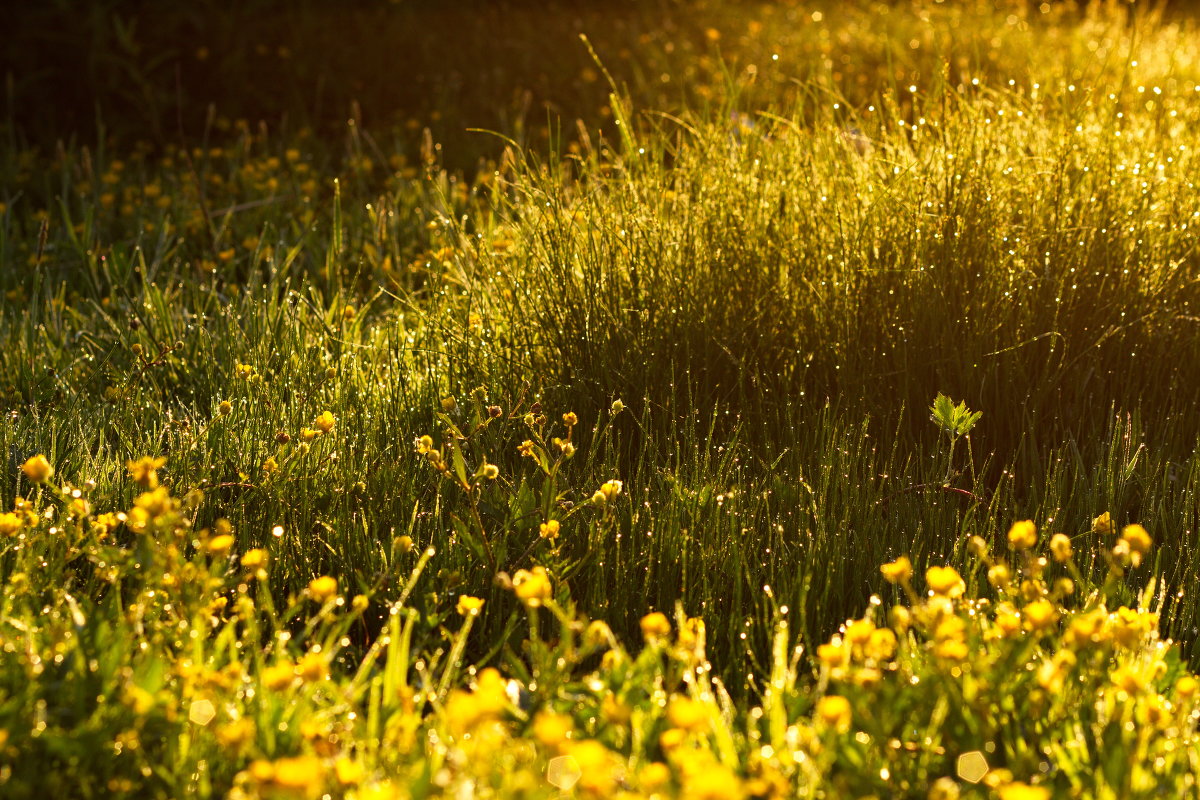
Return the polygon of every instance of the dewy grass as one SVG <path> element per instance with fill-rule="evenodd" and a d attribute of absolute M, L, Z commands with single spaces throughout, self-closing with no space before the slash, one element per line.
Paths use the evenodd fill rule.
<path fill-rule="evenodd" d="M 561 37 L 588 100 L 535 147 L 523 128 L 482 135 L 352 123 L 342 142 L 293 124 L 278 130 L 214 116 L 204 143 L 28 146 L 12 122 L 0 158 L 0 576 L 0 790 L 4 796 L 255 797 L 595 796 L 774 797 L 1131 797 L 1195 793 L 1200 555 L 1195 199 L 1200 34 L 1191 23 L 1103 5 L 839 4 L 827 7 L 721 2 L 624 12 L 588 36 L 596 65 L 567 18 L 521 29 L 528 44 Z M 319 11 L 304 7 L 290 36 L 331 45 Z M 486 110 L 472 87 L 441 115 L 467 121 Z M 491 156 L 470 172 L 448 168 L 482 140 Z M 366 63 L 384 36 L 357 44 Z"/>

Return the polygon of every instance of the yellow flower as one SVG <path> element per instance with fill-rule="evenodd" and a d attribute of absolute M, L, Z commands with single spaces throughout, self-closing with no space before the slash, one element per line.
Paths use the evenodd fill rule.
<path fill-rule="evenodd" d="M 218 405 L 218 413 L 222 416 L 229 416 L 232 412 L 232 404 L 227 400 L 222 400 Z"/>
<path fill-rule="evenodd" d="M 568 412 L 563 414 L 562 418 L 564 423 L 569 427 L 572 427 L 578 423 L 578 416 L 573 412 Z"/>
<path fill-rule="evenodd" d="M 313 651 L 305 654 L 296 665 L 294 673 L 306 682 L 316 682 L 324 680 L 329 676 L 329 662 L 327 657 L 324 653 Z"/>
<path fill-rule="evenodd" d="M 263 669 L 260 674 L 261 683 L 272 691 L 280 691 L 292 686 L 296 678 L 295 667 L 291 663 L 283 662 Z"/>
<path fill-rule="evenodd" d="M 965 592 L 965 583 L 957 571 L 951 567 L 934 566 L 926 570 L 926 581 L 930 590 L 935 594 L 950 598 L 957 598 Z"/>
<path fill-rule="evenodd" d="M 875 629 L 875 625 L 868 619 L 860 619 L 849 623 L 846 627 L 844 637 L 848 644 L 857 648 L 861 648 L 869 639 L 872 633 Z"/>
<path fill-rule="evenodd" d="M 1032 786 L 1022 782 L 1012 782 L 998 788 L 997 793 L 1001 800 L 1050 800 L 1051 795 L 1050 790 L 1039 786 Z"/>
<path fill-rule="evenodd" d="M 872 632 L 865 646 L 864 651 L 868 658 L 878 661 L 887 661 L 894 655 L 897 647 L 897 639 L 893 631 L 887 628 L 879 628 Z"/>
<path fill-rule="evenodd" d="M 544 567 L 536 566 L 531 570 L 520 570 L 513 576 L 513 588 L 516 595 L 527 607 L 534 608 L 540 606 L 551 598 L 552 590 L 548 575 Z"/>
<path fill-rule="evenodd" d="M 1032 632 L 1040 632 L 1048 629 L 1055 625 L 1059 618 L 1059 614 L 1053 603 L 1044 599 L 1040 599 L 1028 604 L 1024 608 L 1025 627 Z"/>
<path fill-rule="evenodd" d="M 480 598 L 464 594 L 459 596 L 456 608 L 458 613 L 464 616 L 473 617 L 478 615 L 484 604 L 484 600 Z"/>
<path fill-rule="evenodd" d="M 951 639 L 939 642 L 934 645 L 933 650 L 935 656 L 941 659 L 953 661 L 962 661 L 966 659 L 969 653 L 966 643 L 957 639 Z"/>
<path fill-rule="evenodd" d="M 1151 612 L 1145 612 L 1132 609 L 1122 606 L 1108 618 L 1109 627 L 1116 642 L 1120 645 L 1127 648 L 1133 648 L 1145 637 L 1158 629 L 1158 615 Z"/>
<path fill-rule="evenodd" d="M 913 568 L 910 559 L 906 556 L 901 556 L 894 561 L 883 565 L 880 568 L 881 573 L 888 582 L 894 584 L 901 584 L 910 580 L 913 574 Z"/>
<path fill-rule="evenodd" d="M 666 785 L 671 780 L 671 772 L 669 767 L 661 762 L 650 762 L 640 769 L 639 782 L 642 789 L 651 792 Z"/>
<path fill-rule="evenodd" d="M 150 489 L 158 487 L 158 469 L 168 462 L 166 458 L 151 458 L 147 455 L 134 461 L 125 462 L 125 468 L 130 471 L 130 476 L 138 486 Z"/>
<path fill-rule="evenodd" d="M 825 724 L 841 733 L 848 731 L 852 720 L 852 714 L 850 702 L 844 697 L 836 695 L 828 695 L 819 700 L 816 707 L 817 716 Z"/>
<path fill-rule="evenodd" d="M 1050 545 L 1051 552 L 1055 560 L 1060 563 L 1064 563 L 1071 559 L 1073 555 L 1072 545 L 1069 537 L 1061 533 L 1057 533 L 1051 538 Z"/>
<path fill-rule="evenodd" d="M 1123 527 L 1120 539 L 1127 542 L 1130 551 L 1139 555 L 1143 555 L 1150 550 L 1152 542 L 1150 536 L 1144 527 L 1138 524 L 1134 524 Z"/>
<path fill-rule="evenodd" d="M 235 363 L 235 374 L 239 379 L 247 380 L 253 376 L 255 371 L 253 367 L 249 365 L 239 363 Z"/>
<path fill-rule="evenodd" d="M 728 766 L 713 764 L 685 773 L 683 790 L 681 796 L 694 800 L 742 800 L 746 794 L 739 778 Z"/>
<path fill-rule="evenodd" d="M 46 482 L 53 476 L 54 470 L 52 466 L 43 454 L 38 454 L 28 459 L 22 466 L 22 470 L 26 476 L 32 483 L 39 484 Z"/>
<path fill-rule="evenodd" d="M 22 528 L 22 520 L 16 513 L 2 513 L 0 516 L 0 536 L 13 536 Z"/>
<path fill-rule="evenodd" d="M 337 594 L 338 588 L 337 580 L 330 576 L 322 576 L 311 580 L 308 586 L 308 590 L 313 599 L 322 604 Z"/>
<path fill-rule="evenodd" d="M 1111 672 L 1110 679 L 1114 686 L 1119 688 L 1129 694 L 1135 694 L 1140 692 L 1144 688 L 1145 684 L 1141 676 L 1136 673 L 1128 667 L 1120 667 Z"/>
<path fill-rule="evenodd" d="M 483 477 L 488 480 L 494 480 L 498 478 L 499 474 L 499 469 L 495 464 L 485 463 L 481 469 L 480 472 Z"/>
<path fill-rule="evenodd" d="M 693 731 L 699 731 L 707 726 L 709 719 L 708 709 L 703 703 L 686 697 L 675 697 L 670 702 L 667 709 L 667 718 L 671 725 L 682 730 Z"/>
<path fill-rule="evenodd" d="M 300 795 L 317 795 L 323 785 L 325 777 L 325 769 L 320 759 L 314 756 L 302 756 L 294 758 L 284 758 L 276 760 L 273 764 L 273 778 L 271 782 L 286 793 L 294 793 Z"/>
<path fill-rule="evenodd" d="M 355 761 L 348 757 L 344 756 L 338 758 L 334 765 L 335 774 L 339 783 L 343 785 L 356 785 L 361 783 L 366 774 L 366 770 L 361 762 Z"/>
<path fill-rule="evenodd" d="M 234 536 L 227 534 L 223 534 L 214 537 L 208 541 L 206 547 L 209 553 L 219 557 L 228 553 L 234 542 Z"/>
<path fill-rule="evenodd" d="M 1195 696 L 1200 688 L 1200 681 L 1195 676 L 1189 675 L 1184 675 L 1177 680 L 1175 686 L 1175 691 L 1178 698 L 1182 701 L 1186 701 Z"/>
<path fill-rule="evenodd" d="M 242 567 L 248 570 L 257 570 L 265 566 L 268 560 L 268 555 L 266 550 L 261 548 L 254 548 L 244 553 L 240 561 Z"/>
<path fill-rule="evenodd" d="M 599 491 L 604 497 L 607 502 L 612 502 L 621 492 L 624 484 L 619 480 L 609 480 L 602 485 Z"/>
<path fill-rule="evenodd" d="M 550 520 L 540 524 L 540 536 L 545 539 L 554 540 L 559 536 L 561 526 L 558 520 Z"/>
<path fill-rule="evenodd" d="M 643 636 L 648 642 L 660 637 L 665 637 L 669 635 L 671 630 L 670 624 L 666 616 L 660 612 L 653 612 L 644 616 L 640 621 L 640 625 Z"/>
<path fill-rule="evenodd" d="M 1102 535 L 1109 535 L 1113 533 L 1115 529 L 1111 519 L 1110 513 L 1106 511 L 1096 517 L 1092 521 L 1092 532 Z"/>
<path fill-rule="evenodd" d="M 573 726 L 570 717 L 547 711 L 541 711 L 534 718 L 532 725 L 532 733 L 534 738 L 545 747 L 556 750 L 569 740 L 573 731 Z"/>
<path fill-rule="evenodd" d="M 1086 645 L 1103 643 L 1107 638 L 1107 633 L 1105 629 L 1106 619 L 1106 614 L 1102 608 L 1095 611 L 1076 615 L 1071 621 L 1064 636 L 1064 642 L 1067 646 L 1078 649 Z"/>
<path fill-rule="evenodd" d="M 1008 540 L 1011 547 L 1017 550 L 1029 550 L 1036 546 L 1037 540 L 1037 529 L 1035 524 L 1030 520 L 1023 520 L 1013 524 L 1008 533 Z"/>
<path fill-rule="evenodd" d="M 311 442 L 323 433 L 319 430 L 306 427 L 302 427 L 299 433 L 299 437 L 302 442 Z"/>
<path fill-rule="evenodd" d="M 263 463 L 262 468 L 263 472 L 268 475 L 272 475 L 278 471 L 279 467 L 277 460 L 273 457 L 270 457 Z"/>
<path fill-rule="evenodd" d="M 817 649 L 817 657 L 820 662 L 830 667 L 840 667 L 845 665 L 849 662 L 850 652 L 841 638 L 835 636 L 830 642 L 819 645 Z"/>
<path fill-rule="evenodd" d="M 424 455 L 434 449 L 434 442 L 431 436 L 427 435 L 423 435 L 414 441 L 414 449 L 416 453 Z"/>
<path fill-rule="evenodd" d="M 1007 588 L 1011 583 L 1011 573 L 1008 566 L 1003 563 L 997 563 L 990 567 L 987 574 L 989 584 L 999 589 Z"/>
<path fill-rule="evenodd" d="M 313 423 L 314 427 L 327 435 L 333 428 L 335 424 L 335 417 L 330 411 L 326 410 L 316 417 Z"/>

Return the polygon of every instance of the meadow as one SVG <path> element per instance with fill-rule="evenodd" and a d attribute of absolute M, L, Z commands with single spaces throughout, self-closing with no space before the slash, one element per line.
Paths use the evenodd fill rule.
<path fill-rule="evenodd" d="M 1158 798 L 1200 793 L 1200 255 L 1200 29 L 1182 6 L 1138 3 L 674 1 L 598 4 L 277 3 L 201 0 L 179 9 L 109 0 L 25 11 L 4 61 L 8 110 L 0 134 L 0 788 L 2 797 L 389 798 Z"/>

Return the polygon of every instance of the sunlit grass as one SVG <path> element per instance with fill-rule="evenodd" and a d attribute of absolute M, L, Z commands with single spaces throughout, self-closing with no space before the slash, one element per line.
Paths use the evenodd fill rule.
<path fill-rule="evenodd" d="M 496 135 L 462 130 L 498 108 L 473 86 L 426 118 L 370 128 L 356 116 L 341 138 L 303 115 L 279 128 L 215 116 L 203 144 L 31 143 L 12 125 L 0 159 L 0 450 L 6 457 L 0 528 L 0 794 L 11 796 L 399 797 L 441 795 L 768 797 L 1182 796 L 1195 791 L 1200 468 L 1194 432 L 1200 389 L 1194 209 L 1200 41 L 1191 24 L 1109 7 L 918 3 L 908 6 L 702 3 L 583 21 L 509 19 L 526 37 L 562 44 L 561 70 L 528 63 L 511 76 L 562 98 L 544 131 L 491 118 Z M 293 53 L 330 36 L 319 9 L 296 12 Z M 405 12 L 352 18 L 380 29 L 361 43 L 364 64 Z"/>

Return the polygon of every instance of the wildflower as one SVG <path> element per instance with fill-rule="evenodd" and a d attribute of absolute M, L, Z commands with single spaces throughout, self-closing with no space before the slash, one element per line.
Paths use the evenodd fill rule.
<path fill-rule="evenodd" d="M 308 590 L 313 599 L 319 603 L 323 603 L 337 594 L 338 588 L 337 580 L 329 576 L 322 576 L 311 580 L 308 586 Z"/>
<path fill-rule="evenodd" d="M 539 531 L 541 538 L 547 539 L 552 541 L 558 538 L 560 531 L 560 522 L 557 520 L 550 520 L 540 524 Z"/>
<path fill-rule="evenodd" d="M 966 659 L 969 653 L 966 643 L 960 640 L 954 639 L 948 640 L 936 643 L 933 648 L 934 655 L 939 658 L 950 661 L 962 661 Z"/>
<path fill-rule="evenodd" d="M 620 399 L 615 399 L 611 405 L 611 413 L 614 417 L 619 414 L 624 410 L 625 406 Z"/>
<path fill-rule="evenodd" d="M 644 616 L 640 621 L 640 625 L 643 636 L 648 643 L 660 637 L 665 637 L 669 635 L 671 630 L 671 626 L 665 615 L 660 612 L 653 612 Z"/>
<path fill-rule="evenodd" d="M 480 473 L 486 480 L 495 480 L 499 475 L 499 469 L 495 464 L 486 463 L 481 468 Z"/>
<path fill-rule="evenodd" d="M 485 602 L 480 598 L 468 595 L 460 595 L 457 604 L 456 609 L 459 614 L 466 617 L 473 617 L 478 615 Z"/>
<path fill-rule="evenodd" d="M 326 410 L 316 417 L 313 423 L 314 427 L 327 435 L 333 428 L 335 424 L 335 417 L 330 411 Z"/>
<path fill-rule="evenodd" d="M 880 568 L 881 573 L 888 582 L 894 584 L 903 584 L 911 579 L 913 572 L 913 568 L 910 559 L 906 556 L 901 556 L 894 561 L 883 565 Z"/>
<path fill-rule="evenodd" d="M 443 411 L 449 413 L 457 409 L 457 400 L 452 396 L 448 396 L 441 399 L 440 404 Z"/>
<path fill-rule="evenodd" d="M 370 601 L 366 595 L 358 594 L 353 597 L 351 604 L 354 610 L 360 612 L 364 611 L 368 608 Z"/>
<path fill-rule="evenodd" d="M 45 483 L 53 476 L 54 470 L 52 466 L 43 454 L 38 454 L 25 461 L 22 467 L 22 471 L 31 482 L 37 484 Z"/>
<path fill-rule="evenodd" d="M 1127 648 L 1134 648 L 1144 637 L 1158 630 L 1158 615 L 1150 612 L 1143 612 L 1122 606 L 1108 618 L 1108 626 L 1115 641 L 1120 645 Z"/>
<path fill-rule="evenodd" d="M 1200 688 L 1200 681 L 1195 676 L 1189 675 L 1184 675 L 1177 680 L 1175 684 L 1175 692 L 1177 697 L 1182 701 L 1186 701 L 1195 696 Z"/>
<path fill-rule="evenodd" d="M 253 367 L 247 364 L 237 363 L 235 366 L 235 375 L 242 380 L 249 380 L 254 375 L 255 371 Z"/>
<path fill-rule="evenodd" d="M 329 665 L 327 656 L 319 651 L 312 651 L 305 654 L 295 666 L 295 674 L 303 680 L 310 683 L 325 680 L 329 675 Z"/>
<path fill-rule="evenodd" d="M 642 789 L 648 792 L 652 792 L 656 789 L 664 786 L 671 780 L 671 772 L 669 767 L 661 762 L 651 762 L 642 767 L 639 774 L 639 781 Z"/>
<path fill-rule="evenodd" d="M 926 570 L 926 581 L 930 591 L 935 594 L 950 598 L 956 598 L 962 595 L 966 588 L 965 583 L 957 571 L 951 567 L 934 566 Z"/>
<path fill-rule="evenodd" d="M 852 717 L 851 706 L 848 700 L 844 697 L 836 695 L 828 695 L 819 700 L 816 707 L 817 716 L 823 723 L 840 733 L 844 733 L 849 730 Z"/>
<path fill-rule="evenodd" d="M 624 484 L 619 480 L 614 480 L 606 481 L 600 488 L 599 493 L 603 495 L 605 502 L 613 502 L 621 492 Z"/>
<path fill-rule="evenodd" d="M 393 543 L 396 548 L 405 553 L 411 552 L 414 547 L 414 543 L 411 537 L 407 535 L 402 535 L 395 538 Z"/>
<path fill-rule="evenodd" d="M 1029 550 L 1036 546 L 1037 540 L 1037 529 L 1035 524 L 1030 520 L 1023 520 L 1013 524 L 1008 533 L 1008 540 L 1011 547 L 1016 550 Z"/>
<path fill-rule="evenodd" d="M 431 436 L 427 435 L 422 435 L 414 441 L 414 449 L 416 453 L 424 455 L 428 453 L 434 449 L 434 442 Z"/>
<path fill-rule="evenodd" d="M 570 428 L 578 424 L 578 416 L 573 412 L 568 412 L 563 414 L 562 418 L 564 423 Z"/>
<path fill-rule="evenodd" d="M 1128 667 L 1119 667 L 1110 674 L 1110 679 L 1113 685 L 1129 694 L 1135 694 L 1140 692 L 1144 688 L 1145 684 L 1143 678 Z"/>
<path fill-rule="evenodd" d="M 1049 600 L 1039 599 L 1025 606 L 1024 610 L 1025 626 L 1027 630 L 1036 633 L 1046 630 L 1056 624 L 1059 618 L 1059 612 Z"/>
<path fill-rule="evenodd" d="M 535 458 L 534 447 L 533 441 L 527 439 L 522 442 L 522 444 L 518 446 L 518 451 L 521 456 Z"/>
<path fill-rule="evenodd" d="M 894 630 L 902 635 L 907 632 L 911 625 L 911 613 L 907 607 L 902 605 L 895 605 L 890 611 L 889 616 L 889 620 Z"/>
<path fill-rule="evenodd" d="M 878 662 L 886 661 L 892 658 L 896 650 L 897 644 L 897 639 L 893 631 L 887 628 L 880 628 L 871 632 L 864 649 L 865 654 L 870 658 Z"/>
<path fill-rule="evenodd" d="M 534 718 L 532 726 L 532 733 L 534 738 L 545 747 L 557 750 L 572 737 L 573 726 L 570 717 L 547 711 L 541 711 Z"/>
<path fill-rule="evenodd" d="M 1089 644 L 1097 644 L 1102 642 L 1108 637 L 1105 630 L 1106 614 L 1102 608 L 1095 611 L 1076 615 L 1071 621 L 1063 638 L 1066 645 L 1077 649 Z"/>
<path fill-rule="evenodd" d="M 263 463 L 262 468 L 263 472 L 267 475 L 274 475 L 279 469 L 279 465 L 277 461 L 274 457 L 270 457 Z"/>
<path fill-rule="evenodd" d="M 671 700 L 667 709 L 667 718 L 671 725 L 677 728 L 689 731 L 698 731 L 707 726 L 709 715 L 706 706 L 701 702 L 685 697 L 676 697 Z"/>
<path fill-rule="evenodd" d="M 1005 589 L 1011 584 L 1011 573 L 1008 566 L 1003 563 L 998 563 L 989 568 L 987 575 L 988 582 L 994 587 L 1000 589 Z"/>
<path fill-rule="evenodd" d="M 231 548 L 234 542 L 234 536 L 227 534 L 223 534 L 215 537 L 208 541 L 206 548 L 210 554 L 219 557 L 226 555 Z"/>
<path fill-rule="evenodd" d="M 1138 524 L 1134 524 L 1123 527 L 1120 539 L 1126 542 L 1131 553 L 1141 556 L 1150 550 L 1152 542 L 1150 536 L 1144 527 Z"/>
<path fill-rule="evenodd" d="M 468 732 L 483 722 L 499 717 L 508 706 L 507 684 L 496 669 L 488 668 L 479 673 L 474 691 L 469 692 L 461 690 L 452 691 L 444 708 L 444 716 L 453 730 L 462 733 Z"/>
<path fill-rule="evenodd" d="M 518 570 L 513 579 L 513 590 L 517 597 L 528 607 L 535 608 L 540 606 L 550 599 L 552 590 L 548 575 L 544 567 L 536 566 L 531 570 Z"/>
<path fill-rule="evenodd" d="M 1092 531 L 1100 535 L 1109 535 L 1113 533 L 1115 529 L 1111 519 L 1110 513 L 1106 511 L 1096 517 L 1092 521 Z"/>
<path fill-rule="evenodd" d="M 1051 794 L 1049 790 L 1040 786 L 1032 786 L 1022 782 L 1012 782 L 998 788 L 997 793 L 1000 800 L 1050 800 Z"/>
<path fill-rule="evenodd" d="M 931 786 L 927 796 L 927 800 L 957 800 L 960 796 L 960 792 L 958 784 L 952 778 L 946 777 L 940 777 Z"/>
<path fill-rule="evenodd" d="M 273 764 L 273 777 L 270 783 L 287 793 L 306 794 L 310 793 L 313 787 L 322 785 L 324 781 L 324 766 L 319 758 L 312 756 L 301 756 L 301 757 L 277 759 Z"/>
<path fill-rule="evenodd" d="M 311 442 L 323 433 L 319 430 L 306 427 L 302 427 L 299 433 L 299 437 L 302 442 Z"/>
<path fill-rule="evenodd" d="M 823 664 L 832 668 L 844 667 L 849 661 L 850 653 L 843 640 L 835 636 L 830 642 L 819 645 L 817 651 L 818 660 Z"/>
<path fill-rule="evenodd" d="M 1022 624 L 1020 615 L 1012 606 L 1007 603 L 1002 603 L 997 606 L 994 619 L 995 625 L 1000 637 L 1010 637 L 1015 635 L 1022 630 Z"/>
<path fill-rule="evenodd" d="M 365 767 L 359 762 L 344 756 L 337 759 L 334 765 L 334 771 L 338 781 L 341 785 L 356 785 L 361 783 L 366 774 Z"/>
<path fill-rule="evenodd" d="M 852 622 L 846 626 L 845 635 L 846 641 L 853 647 L 860 648 L 869 640 L 870 636 L 875 629 L 874 623 L 867 619 L 860 619 Z"/>
<path fill-rule="evenodd" d="M 1060 563 L 1064 563 L 1070 560 L 1073 554 L 1072 545 L 1069 537 L 1061 533 L 1057 533 L 1051 538 L 1050 545 L 1051 552 L 1055 560 Z"/>
<path fill-rule="evenodd" d="M 2 513 L 0 516 L 0 536 L 10 537 L 16 534 L 22 527 L 22 520 L 16 513 Z"/>
<path fill-rule="evenodd" d="M 266 667 L 261 671 L 260 676 L 261 683 L 272 691 L 281 691 L 292 686 L 296 678 L 295 667 L 290 663 L 284 662 L 279 664 Z"/>
<path fill-rule="evenodd" d="M 261 548 L 254 548 L 245 552 L 242 556 L 240 562 L 242 567 L 247 570 L 254 571 L 265 567 L 269 558 L 266 550 Z"/>

